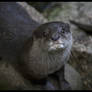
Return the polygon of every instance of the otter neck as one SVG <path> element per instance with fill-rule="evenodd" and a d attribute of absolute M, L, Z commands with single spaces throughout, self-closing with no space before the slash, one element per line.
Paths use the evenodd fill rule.
<path fill-rule="evenodd" d="M 34 40 L 33 43 L 31 50 L 29 50 L 30 52 L 29 56 L 30 55 L 32 55 L 32 59 L 33 57 L 35 61 L 35 57 L 37 61 L 36 62 L 38 61 L 40 64 L 36 64 L 39 65 L 40 68 L 41 66 L 45 69 L 45 73 L 49 74 L 55 72 L 61 68 L 67 61 L 70 51 L 70 50 L 71 49 L 67 48 L 62 52 L 51 54 L 47 52 L 49 51 L 45 52 L 44 52 L 40 46 L 39 40 Z"/>

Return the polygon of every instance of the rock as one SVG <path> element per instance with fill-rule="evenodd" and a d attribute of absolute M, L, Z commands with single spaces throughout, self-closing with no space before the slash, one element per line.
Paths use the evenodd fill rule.
<path fill-rule="evenodd" d="M 91 68 L 92 64 L 92 43 L 91 45 L 92 41 L 92 37 L 89 37 L 88 35 L 89 40 L 85 40 L 85 41 L 81 43 L 77 43 L 77 42 L 73 45 L 71 59 L 70 60 L 70 64 L 74 67 L 75 67 L 76 70 L 80 73 L 81 77 L 82 80 L 84 85 L 84 89 L 91 89 L 92 82 L 92 78 L 91 79 L 92 75 L 91 73 L 92 71 L 92 66 Z M 88 80 L 90 80 L 91 81 L 89 84 Z M 86 82 L 87 85 L 85 85 L 85 80 Z"/>
<path fill-rule="evenodd" d="M 92 25 L 90 24 L 85 23 L 77 22 L 73 20 L 70 20 L 70 22 L 78 27 L 88 33 L 92 34 Z"/>
<path fill-rule="evenodd" d="M 45 22 L 46 22 L 46 19 L 39 13 L 33 8 L 30 6 L 25 2 L 1 2 L 0 5 L 0 80 L 1 78 L 0 85 L 1 83 L 0 88 L 4 90 L 7 89 L 13 89 L 17 90 L 17 89 L 21 90 L 30 89 L 41 89 L 41 87 L 37 87 L 30 84 L 32 83 L 23 78 L 23 76 L 18 72 L 14 66 L 16 66 L 16 63 L 18 63 L 16 58 L 17 54 L 15 53 L 18 53 L 22 47 L 23 43 L 31 36 L 32 32 L 36 27 Z M 7 30 L 9 31 L 6 31 Z M 4 32 L 5 31 L 7 32 Z"/>
<path fill-rule="evenodd" d="M 42 13 L 49 10 L 50 9 L 51 9 L 60 3 L 54 2 L 46 2 L 40 3 L 42 2 L 35 2 L 37 3 L 33 2 L 28 2 L 28 4 L 29 4 L 39 11 L 40 12 Z"/>
<path fill-rule="evenodd" d="M 91 65 L 92 67 L 92 36 L 87 34 L 84 30 L 78 28 L 77 26 L 70 23 L 71 29 L 73 36 L 74 41 L 72 50 L 71 55 L 69 62 L 76 70 L 77 71 L 80 73 L 81 78 L 83 82 L 83 84 L 85 84 L 85 80 L 87 85 L 82 85 L 85 86 L 82 88 L 87 89 L 92 89 L 92 73 L 91 75 L 92 70 Z M 73 20 L 80 23 L 86 24 L 91 26 L 92 24 L 92 2 L 67 2 L 67 3 L 65 2 L 61 2 L 61 6 L 58 7 L 60 8 L 57 8 L 49 14 L 50 15 L 46 17 L 50 20 L 48 21 L 54 21 L 52 20 L 59 21 L 64 21 L 69 22 L 69 20 Z M 88 80 L 88 78 L 91 82 L 89 84 Z"/>
<path fill-rule="evenodd" d="M 12 3 L 7 2 L 3 3 L 4 2 L 0 3 L 0 29 L 1 33 L 0 31 L 0 40 L 1 38 L 0 43 L 1 43 L 0 48 L 0 56 L 3 56 L 4 54 L 4 57 L 7 56 L 9 57 L 10 54 L 10 58 L 12 54 L 12 56 L 16 56 L 16 53 L 19 52 L 22 47 L 24 43 L 31 35 L 33 30 L 37 27 L 42 23 L 45 22 L 46 19 L 43 19 L 43 16 L 41 15 L 37 12 L 36 11 L 35 9 L 30 7 L 31 6 L 26 6 L 28 5 L 24 2 L 20 3 L 22 2 L 10 2 Z M 35 19 L 34 17 L 35 14 Z M 9 31 L 6 31 L 7 30 Z"/>
<path fill-rule="evenodd" d="M 65 67 L 65 77 L 66 81 L 71 85 L 69 86 L 73 89 L 71 90 L 81 90 L 82 88 L 83 83 L 82 85 L 82 83 L 80 74 L 72 67 L 68 64 L 66 64 Z"/>
<path fill-rule="evenodd" d="M 4 61 L 1 62 L 0 60 L 0 90 L 32 90 L 32 85 L 26 80 L 15 70 L 13 66 Z"/>
<path fill-rule="evenodd" d="M 0 4 L 0 31 L 2 31 L 2 34 L 3 35 L 0 34 L 0 56 L 4 56 L 3 58 L 0 59 L 5 59 L 5 62 L 1 61 L 0 74 L 2 80 L 6 80 L 6 86 L 9 85 L 9 88 L 16 89 L 23 89 L 21 90 L 28 89 L 40 90 L 42 89 L 41 85 L 32 85 L 30 81 L 30 84 L 29 81 L 26 80 L 19 74 L 17 72 L 12 65 L 12 64 L 14 65 L 16 64 L 16 60 L 14 56 L 16 56 L 17 51 L 20 51 L 20 49 L 25 40 L 26 40 L 31 36 L 32 30 L 33 30 L 42 23 L 44 23 L 48 21 L 39 13 L 32 7 L 28 5 L 24 2 L 10 2 L 12 3 L 7 2 L 3 2 L 1 3 Z M 76 53 L 76 58 L 77 58 L 76 60 L 74 55 L 73 54 L 72 57 L 72 65 L 74 61 L 75 64 L 76 62 L 76 67 L 78 64 L 78 67 L 75 69 L 79 69 L 79 62 L 83 62 L 78 60 L 80 57 L 78 57 L 82 55 L 82 59 L 87 62 L 90 62 L 90 66 L 91 66 L 91 61 L 90 61 L 92 56 L 91 55 L 91 47 L 92 45 L 88 43 L 90 41 L 84 42 L 83 47 L 82 47 L 78 45 L 83 45 L 80 43 L 84 41 L 85 40 L 81 38 L 89 39 L 92 41 L 91 37 L 90 37 L 85 33 L 81 31 L 80 33 L 79 33 L 74 30 L 79 30 L 76 26 L 70 25 L 72 26 L 71 29 L 73 33 L 74 38 L 73 53 L 74 54 Z M 75 20 L 76 16 L 75 17 L 76 13 L 78 17 L 78 11 L 72 12 L 72 10 L 70 9 L 76 10 L 77 8 L 76 3 L 70 3 L 70 7 L 68 2 L 66 5 L 67 6 L 63 6 L 66 4 L 63 2 L 61 8 L 63 7 L 62 12 L 58 13 L 61 14 L 55 18 L 51 19 L 50 21 L 56 20 L 60 21 L 64 21 L 69 22 L 69 16 L 73 17 Z M 65 73 L 66 77 L 66 80 L 69 81 L 72 87 L 72 89 L 80 89 L 77 82 L 79 81 L 74 80 L 72 81 L 75 81 L 75 84 L 73 85 L 71 80 L 69 78 L 70 76 Z M 7 44 L 2 44 L 2 35 L 7 39 L 9 39 L 9 42 L 6 41 L 8 40 L 4 40 L 8 43 Z M 55 82 L 53 78 L 52 80 L 50 76 L 49 78 L 50 78 L 49 80 L 58 88 L 56 81 Z M 74 74 L 78 77 L 78 80 L 80 80 L 78 73 L 77 73 L 72 69 L 68 66 L 69 70 L 71 69 L 71 71 L 76 73 Z M 85 48 L 88 50 L 85 50 L 86 54 L 87 55 L 83 56 L 84 54 L 81 54 Z M 4 30 L 9 30 L 10 32 L 5 35 Z M 18 39 L 14 39 L 12 38 L 16 38 L 16 33 L 18 33 L 19 37 Z M 11 62 L 9 63 L 9 65 L 6 69 L 6 63 L 7 62 Z M 13 42 L 15 43 L 10 46 L 8 46 L 9 43 Z M 89 61 L 87 61 L 88 57 L 89 55 L 90 57 Z M 5 46 L 7 47 L 4 49 L 2 49 L 4 45 Z M 22 36 L 21 37 L 21 32 L 24 35 Z M 15 31 L 13 35 L 12 32 L 12 31 Z M 10 57 L 11 58 L 12 56 L 12 60 L 10 61 Z M 5 57 L 5 56 L 9 56 L 9 58 Z M 77 45 L 75 44 L 76 42 L 78 43 Z M 82 78 L 83 80 L 84 76 L 84 74 Z M 88 45 L 87 49 L 86 46 L 86 45 Z M 3 54 L 2 51 L 2 50 L 4 50 Z M 9 61 L 6 61 L 7 59 Z M 32 28 L 29 27 L 31 26 Z M 20 40 L 21 42 L 18 41 Z M 92 68 L 90 71 L 91 72 Z M 73 4 L 73 6 L 71 5 Z M 66 8 L 66 12 L 65 10 Z M 6 35 L 8 34 L 8 36 Z M 15 42 L 16 40 L 16 44 Z M 12 51 L 13 49 L 13 53 Z M 85 59 L 86 57 L 86 61 Z M 77 59 L 78 61 L 77 63 Z M 69 72 L 68 70 L 67 72 Z M 3 78 L 2 76 L 3 74 Z M 4 77 L 5 75 L 5 79 Z M 71 15 L 68 15 L 69 14 Z M 80 40 L 81 39 L 81 42 Z M 81 49 L 83 50 L 80 50 Z M 79 82 L 80 84 L 80 81 Z"/>
<path fill-rule="evenodd" d="M 27 2 L 21 2 L 23 3 L 19 2 L 16 2 L 21 5 L 23 6 L 21 7 L 24 7 L 29 15 L 30 17 L 31 18 L 38 23 L 42 24 L 43 23 L 47 22 L 47 19 L 40 13 L 34 8 L 26 3 Z M 35 16 L 34 17 L 34 15 L 35 15 Z"/>

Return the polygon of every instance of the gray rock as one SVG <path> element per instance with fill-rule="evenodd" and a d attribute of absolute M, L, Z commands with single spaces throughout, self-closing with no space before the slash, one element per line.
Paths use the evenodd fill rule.
<path fill-rule="evenodd" d="M 83 82 L 84 89 L 92 89 L 92 73 L 91 75 L 92 70 L 91 65 L 92 67 L 92 36 L 87 34 L 84 30 L 79 29 L 76 25 L 70 24 L 71 25 L 71 29 L 73 36 L 74 42 L 72 50 L 71 55 L 69 62 L 80 74 L 81 78 Z M 86 24 L 91 26 L 92 24 L 92 2 L 66 2 L 68 3 L 64 2 L 61 2 L 61 7 L 60 5 L 58 9 L 57 7 L 54 11 L 51 12 L 47 18 L 50 20 L 48 21 L 54 21 L 52 20 L 59 21 L 64 21 L 69 22 L 70 19 L 80 23 Z M 58 12 L 55 11 L 57 10 Z"/>
<path fill-rule="evenodd" d="M 66 64 L 65 67 L 65 77 L 66 81 L 71 85 L 69 86 L 73 89 L 71 90 L 81 90 L 82 88 L 82 83 L 80 74 L 72 67 L 70 66 L 72 65 Z"/>
<path fill-rule="evenodd" d="M 29 83 L 30 82 L 26 80 L 19 74 L 17 72 L 11 65 L 10 63 L 6 69 L 6 63 L 9 62 L 10 62 L 10 58 L 12 57 L 11 63 L 14 65 L 16 64 L 16 57 L 15 57 L 17 53 L 21 51 L 22 46 L 27 39 L 31 36 L 33 30 L 42 23 L 48 22 L 47 21 L 47 20 L 33 8 L 28 5 L 24 2 L 10 2 L 12 3 L 7 2 L 3 3 L 4 2 L 0 3 L 0 32 L 1 30 L 0 39 L 0 56 L 4 56 L 4 57 L 0 59 L 4 59 L 3 58 L 7 61 L 5 62 L 2 61 L 4 60 L 0 61 L 4 63 L 3 64 L 1 63 L 0 71 L 0 75 L 2 80 L 6 80 L 6 86 L 9 85 L 9 88 L 17 89 L 31 89 L 40 90 L 43 88 L 39 85 L 36 86 L 31 84 L 31 82 Z M 76 71 L 74 70 L 68 66 L 66 69 L 68 73 L 65 73 L 65 77 L 67 81 L 69 81 L 72 87 L 72 89 L 80 89 L 80 87 L 78 85 L 80 79 L 78 73 L 74 72 Z M 71 12 L 74 13 L 70 10 L 73 8 L 69 8 L 73 3 L 70 3 L 70 6 L 66 8 L 65 7 L 65 6 L 62 8 L 67 9 L 69 10 L 64 12 L 59 13 L 63 15 L 62 16 L 60 15 L 56 18 L 58 18 L 59 21 L 63 21 L 62 20 L 67 22 L 69 20 L 69 16 L 66 14 L 70 14 L 71 17 Z M 81 36 L 81 35 L 83 36 L 88 39 L 88 37 L 83 31 L 80 36 L 80 34 L 77 32 L 77 34 L 73 34 L 73 36 L 75 35 L 74 43 L 75 42 L 77 41 L 79 45 L 80 40 L 77 40 L 77 37 L 80 37 L 81 40 Z M 74 80 L 70 79 L 70 76 L 74 76 L 72 74 L 70 75 L 66 75 L 69 74 L 68 67 L 73 73 L 75 77 L 76 75 L 76 78 Z M 57 90 L 58 88 L 56 81 L 50 77 L 49 80 L 56 86 Z M 79 46 L 74 44 L 73 47 L 74 48 L 73 51 L 75 53 L 81 53 L 81 51 L 74 51 L 77 50 L 74 46 Z M 90 52 L 91 54 L 91 43 L 89 48 L 89 45 L 88 48 L 89 49 L 87 53 Z M 71 29 L 73 32 L 75 29 L 77 30 L 77 28 L 73 26 Z M 72 56 L 72 61 L 75 62 L 75 58 L 76 57 Z M 75 11 L 73 17 L 74 15 L 74 19 L 76 14 L 78 15 L 78 12 Z M 76 10 L 75 2 L 73 6 L 74 8 L 74 10 Z M 5 31 L 8 30 L 8 31 L 5 35 L 4 31 Z M 72 84 L 73 82 L 71 81 L 74 81 L 75 84 L 74 85 Z M 5 79 L 3 76 L 3 79 L 1 75 L 5 76 Z M 57 20 L 57 19 L 53 19 L 54 21 Z M 81 50 L 81 47 L 78 47 L 78 49 L 80 48 Z M 68 5 L 68 4 L 69 3 L 65 4 Z M 14 43 L 15 44 L 13 44 L 10 43 Z M 92 40 L 91 37 L 90 39 Z M 4 40 L 5 42 L 2 41 Z M 10 45 L 8 44 L 12 44 L 11 45 Z M 7 35 L 8 33 L 8 37 Z M 7 40 L 8 38 L 8 42 Z M 15 32 L 12 32 L 13 31 Z"/>
<path fill-rule="evenodd" d="M 18 63 L 16 59 L 17 53 L 19 53 L 24 43 L 31 35 L 33 30 L 42 23 L 46 22 L 46 19 L 33 8 L 26 3 L 24 2 L 0 2 L 0 80 L 1 78 L 0 85 L 0 89 L 6 90 L 9 89 L 13 89 L 17 90 L 17 89 L 21 90 L 30 89 L 41 89 L 40 87 L 32 86 L 30 82 L 24 79 L 22 75 L 14 68 L 15 64 Z"/>
<path fill-rule="evenodd" d="M 16 55 L 21 49 L 24 43 L 31 35 L 33 30 L 38 26 L 45 21 L 45 18 L 42 23 L 42 21 L 43 18 L 38 12 L 36 13 L 35 9 L 30 7 L 31 6 L 27 6 L 27 4 L 23 2 L 24 3 L 18 2 L 4 2 L 6 3 L 1 2 L 0 5 L 0 21 L 1 19 L 0 24 L 0 44 L 1 42 L 0 49 L 0 56 L 4 57 L 3 56 L 6 58 L 8 55 L 8 57 L 12 55 L 12 56 L 16 56 Z M 35 19 L 34 17 L 35 14 Z M 37 20 L 38 19 L 40 20 Z"/>
<path fill-rule="evenodd" d="M 0 90 L 32 90 L 32 85 L 19 74 L 14 68 L 14 67 L 5 61 L 3 61 L 1 62 L 0 60 Z"/>

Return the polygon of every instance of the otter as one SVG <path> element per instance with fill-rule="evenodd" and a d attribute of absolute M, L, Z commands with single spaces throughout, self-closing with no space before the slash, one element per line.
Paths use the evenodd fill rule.
<path fill-rule="evenodd" d="M 35 80 L 42 80 L 46 78 L 50 75 L 54 73 L 56 73 L 59 78 L 59 80 L 60 84 L 62 79 L 59 75 L 60 72 L 57 71 L 62 70 L 60 71 L 64 70 L 62 68 L 67 62 L 69 58 L 71 50 L 72 44 L 72 33 L 71 33 L 69 24 L 67 23 L 55 21 L 56 22 L 49 22 L 41 25 L 34 30 L 32 35 L 25 43 L 21 52 L 20 61 L 19 60 L 21 67 L 20 65 L 21 71 L 26 78 L 31 78 Z M 47 83 L 50 87 L 50 85 L 47 81 Z"/>

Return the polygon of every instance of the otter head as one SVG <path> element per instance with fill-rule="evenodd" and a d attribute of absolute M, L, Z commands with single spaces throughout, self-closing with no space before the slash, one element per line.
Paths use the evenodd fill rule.
<path fill-rule="evenodd" d="M 72 33 L 71 35 L 69 24 L 61 22 L 51 22 L 43 24 L 37 28 L 38 29 L 34 31 L 34 36 L 35 40 L 38 40 L 39 42 L 39 48 L 40 48 L 45 52 L 52 53 L 56 52 L 60 52 L 67 48 L 71 47 L 72 43 Z"/>

